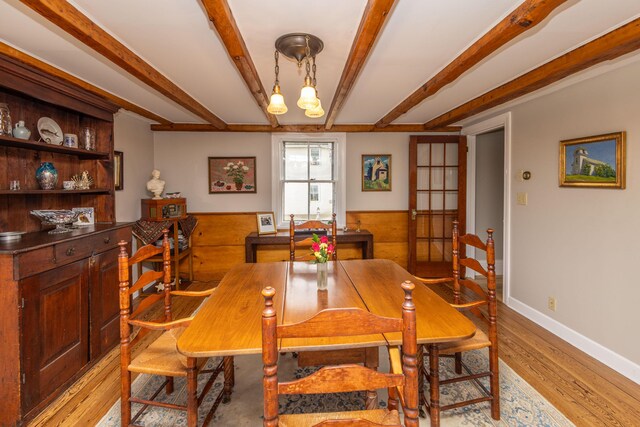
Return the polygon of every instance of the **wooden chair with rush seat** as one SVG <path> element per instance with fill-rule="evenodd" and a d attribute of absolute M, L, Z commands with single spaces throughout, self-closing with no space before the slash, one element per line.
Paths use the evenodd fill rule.
<path fill-rule="evenodd" d="M 316 220 L 306 221 L 302 223 L 298 224 L 295 223 L 293 214 L 290 215 L 290 261 L 306 261 L 313 260 L 313 256 L 308 253 L 300 256 L 296 256 L 296 249 L 310 248 L 313 242 L 311 236 L 300 240 L 295 240 L 295 234 L 296 230 L 322 230 L 326 232 L 331 229 L 331 242 L 334 248 L 332 260 L 337 260 L 337 252 L 336 239 L 337 233 L 336 216 L 333 212 L 331 224 L 329 224 Z"/>
<path fill-rule="evenodd" d="M 289 325 L 277 325 L 276 311 L 273 305 L 275 290 L 269 287 L 262 291 L 265 301 L 262 319 L 262 346 L 264 369 L 263 389 L 264 395 L 264 418 L 263 423 L 264 427 L 318 426 L 401 426 L 397 409 L 398 397 L 404 411 L 404 426 L 418 427 L 418 371 L 416 359 L 417 346 L 415 306 L 412 299 L 413 283 L 406 282 L 401 285 L 406 295 L 402 307 L 402 318 L 388 318 L 377 316 L 360 308 L 325 309 L 306 321 Z M 282 339 L 290 338 L 337 337 L 385 333 L 402 332 L 402 363 L 397 348 L 391 350 L 393 373 L 383 373 L 355 364 L 324 366 L 307 377 L 288 382 L 280 382 L 277 375 L 278 346 Z M 389 409 L 379 409 L 342 412 L 278 415 L 278 397 L 282 394 L 308 394 L 344 392 L 381 389 L 389 389 Z"/>
<path fill-rule="evenodd" d="M 470 234 L 459 235 L 458 222 L 454 220 L 453 227 L 453 278 L 428 279 L 417 278 L 428 285 L 453 282 L 453 301 L 451 305 L 459 310 L 471 313 L 487 324 L 488 333 L 484 333 L 480 328 L 472 338 L 461 341 L 430 345 L 428 349 L 430 372 L 423 369 L 423 373 L 430 383 L 430 399 L 425 399 L 420 389 L 421 399 L 426 406 L 431 416 L 431 426 L 439 426 L 440 411 L 487 401 L 491 402 L 491 415 L 494 420 L 500 420 L 500 406 L 498 352 L 495 253 L 492 228 L 487 230 L 488 236 L 486 244 L 476 235 Z M 439 386 L 462 381 L 475 381 L 484 396 L 443 406 L 439 404 Z M 462 352 L 487 348 L 489 353 L 489 371 L 474 373 L 462 362 Z M 455 361 L 455 372 L 460 375 L 464 368 L 466 375 L 444 380 L 439 380 L 438 365 L 440 357 L 452 357 Z M 464 244 L 475 248 L 476 252 L 481 251 L 486 252 L 487 269 L 483 268 L 477 259 L 464 256 Z M 470 278 L 465 277 L 466 267 L 487 278 L 487 291 Z M 489 390 L 478 379 L 489 377 Z M 479 308 L 486 307 L 486 313 Z"/>
<path fill-rule="evenodd" d="M 167 228 L 163 232 L 163 242 L 162 247 L 147 245 L 140 248 L 130 258 L 127 253 L 127 243 L 123 241 L 119 242 L 120 252 L 118 257 L 119 281 L 121 356 L 121 426 L 132 426 L 149 405 L 187 411 L 187 418 L 197 422 L 197 409 L 217 377 L 224 370 L 222 360 L 213 370 L 201 370 L 208 359 L 197 359 L 195 365 L 177 351 L 176 341 L 194 317 L 173 320 L 171 302 L 172 296 L 205 297 L 214 293 L 215 288 L 202 292 L 184 291 L 171 291 L 171 257 Z M 149 400 L 131 396 L 131 372 L 164 376 L 167 378 Z M 153 401 L 164 387 L 167 394 L 172 394 L 174 386 L 174 377 L 185 377 L 187 381 L 187 405 L 181 405 Z M 145 271 L 134 284 L 130 284 L 130 267 L 161 254 L 163 261 L 163 271 Z M 158 292 L 142 300 L 132 312 L 131 301 L 132 295 L 152 283 L 158 283 L 162 289 Z M 141 339 L 153 331 L 162 331 L 159 337 L 132 359 L 132 347 Z M 148 321 L 150 308 L 160 301 L 165 304 L 161 320 Z M 199 397 L 197 395 L 197 375 L 207 373 L 211 374 Z M 208 423 L 223 396 L 221 391 L 207 416 L 204 425 Z M 132 417 L 132 403 L 142 404 L 142 408 Z"/>

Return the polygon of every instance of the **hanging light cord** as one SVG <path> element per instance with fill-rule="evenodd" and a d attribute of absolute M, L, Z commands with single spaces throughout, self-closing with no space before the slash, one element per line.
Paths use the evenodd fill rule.
<path fill-rule="evenodd" d="M 305 61 L 306 75 L 305 82 L 307 77 L 308 78 L 310 79 L 310 70 L 311 72 L 309 60 L 310 54 L 309 40 L 309 36 L 307 34 L 305 37 L 306 44 L 305 51 Z"/>

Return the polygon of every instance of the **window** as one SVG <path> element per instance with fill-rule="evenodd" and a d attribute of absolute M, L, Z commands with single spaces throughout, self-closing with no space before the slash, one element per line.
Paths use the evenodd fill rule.
<path fill-rule="evenodd" d="M 272 136 L 273 152 L 273 209 L 276 214 L 279 227 L 287 227 L 292 213 L 298 221 L 314 219 L 329 221 L 335 211 L 338 223 L 343 225 L 345 208 L 344 197 L 345 192 L 344 173 L 344 134 L 326 134 L 320 137 L 286 134 Z"/>

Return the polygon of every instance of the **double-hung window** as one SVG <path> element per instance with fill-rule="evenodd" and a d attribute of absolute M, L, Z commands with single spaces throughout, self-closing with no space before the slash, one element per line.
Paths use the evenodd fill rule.
<path fill-rule="evenodd" d="M 279 135 L 273 138 L 274 150 L 274 209 L 277 216 L 277 222 L 280 227 L 286 227 L 293 213 L 295 221 L 316 220 L 331 221 L 332 213 L 336 212 L 338 224 L 343 223 L 344 213 L 344 173 L 342 165 L 344 164 L 344 138 L 328 137 L 307 137 Z"/>

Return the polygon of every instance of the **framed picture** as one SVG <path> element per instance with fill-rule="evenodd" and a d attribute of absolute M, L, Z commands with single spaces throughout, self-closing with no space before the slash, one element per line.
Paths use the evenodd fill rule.
<path fill-rule="evenodd" d="M 391 154 L 362 154 L 362 191 L 391 191 L 392 188 L 391 183 Z"/>
<path fill-rule="evenodd" d="M 256 193 L 256 157 L 208 157 L 209 171 L 209 194 L 234 193 Z"/>
<path fill-rule="evenodd" d="M 276 234 L 277 232 L 274 217 L 274 212 L 267 212 L 263 213 L 256 213 L 257 219 L 257 229 L 259 235 L 266 234 Z"/>
<path fill-rule="evenodd" d="M 93 225 L 95 221 L 94 220 L 94 207 L 79 207 L 77 208 L 72 208 L 72 212 L 79 212 L 78 218 L 74 224 L 76 226 L 86 226 Z"/>
<path fill-rule="evenodd" d="M 123 190 L 124 186 L 123 179 L 123 152 L 119 151 L 114 151 L 114 180 L 115 190 L 118 191 Z"/>
<path fill-rule="evenodd" d="M 560 141 L 559 186 L 564 187 L 591 187 L 625 189 L 625 132 L 618 132 L 609 134 Z"/>

